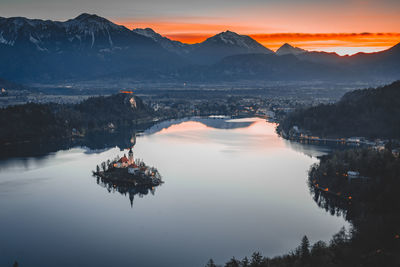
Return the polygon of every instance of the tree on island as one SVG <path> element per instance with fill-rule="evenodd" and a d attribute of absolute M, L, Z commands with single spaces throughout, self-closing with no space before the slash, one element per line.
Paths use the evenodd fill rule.
<path fill-rule="evenodd" d="M 234 257 L 232 257 L 225 265 L 225 267 L 241 267 L 241 262 Z"/>
<path fill-rule="evenodd" d="M 246 257 L 244 257 L 241 263 L 242 265 L 242 267 L 249 267 L 250 265 L 249 259 Z"/>
<path fill-rule="evenodd" d="M 214 262 L 213 259 L 210 259 L 205 266 L 206 267 L 217 267 Z"/>
<path fill-rule="evenodd" d="M 106 162 L 102 162 L 101 165 L 102 170 L 105 172 L 106 170 Z"/>
<path fill-rule="evenodd" d="M 262 265 L 263 259 L 263 258 L 260 252 L 254 252 L 252 255 L 252 257 L 250 267 L 258 267 Z"/>
<path fill-rule="evenodd" d="M 299 248 L 301 261 L 303 265 L 305 264 L 309 261 L 310 255 L 310 243 L 308 237 L 305 235 L 302 239 L 301 243 Z"/>

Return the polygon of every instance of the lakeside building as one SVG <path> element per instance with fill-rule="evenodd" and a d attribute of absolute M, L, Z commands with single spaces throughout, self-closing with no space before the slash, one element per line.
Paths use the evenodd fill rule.
<path fill-rule="evenodd" d="M 358 178 L 360 177 L 360 173 L 356 171 L 348 171 L 347 174 L 349 180 Z"/>

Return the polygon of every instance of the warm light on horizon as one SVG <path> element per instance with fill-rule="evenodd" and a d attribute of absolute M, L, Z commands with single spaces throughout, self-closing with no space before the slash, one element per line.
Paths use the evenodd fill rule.
<path fill-rule="evenodd" d="M 162 21 L 149 22 L 139 22 L 120 21 L 116 22 L 130 29 L 141 28 L 150 28 L 162 35 L 170 39 L 190 44 L 199 43 L 205 41 L 206 39 L 226 30 L 230 30 L 243 35 L 248 35 L 266 47 L 275 51 L 286 42 L 293 46 L 312 51 L 316 51 L 335 52 L 340 55 L 353 54 L 360 52 L 370 53 L 385 50 L 399 43 L 400 43 L 400 32 L 383 32 L 375 33 L 371 32 L 351 33 L 262 33 L 259 29 L 252 31 L 251 27 L 244 25 L 229 26 L 222 24 L 193 23 L 179 22 L 174 23 Z"/>

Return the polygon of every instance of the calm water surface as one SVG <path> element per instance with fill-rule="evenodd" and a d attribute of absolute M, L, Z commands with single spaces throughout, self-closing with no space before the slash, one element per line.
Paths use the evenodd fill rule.
<path fill-rule="evenodd" d="M 275 125 L 260 119 L 223 120 L 219 119 L 197 119 L 156 125 L 137 138 L 134 155 L 142 159 L 149 165 L 157 167 L 166 184 L 156 188 L 154 194 L 136 195 L 131 206 L 128 196 L 108 190 L 97 184 L 91 173 L 95 166 L 108 159 L 128 152 L 116 147 L 100 151 L 78 148 L 56 152 L 44 157 L 8 159 L 0 162 L 0 266 L 11 266 L 15 259 L 22 266 L 204 266 L 209 257 L 221 263 L 233 256 L 242 258 L 257 250 L 269 256 L 285 253 L 297 246 L 305 233 L 312 241 L 327 240 L 346 223 L 343 218 L 332 216 L 316 206 L 306 186 L 307 172 L 311 164 L 317 162 L 316 156 L 326 153 L 328 148 L 291 143 L 278 137 L 275 132 Z"/>

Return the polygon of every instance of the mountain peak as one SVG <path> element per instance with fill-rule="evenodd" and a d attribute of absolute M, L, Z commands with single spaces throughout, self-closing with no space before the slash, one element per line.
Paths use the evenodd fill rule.
<path fill-rule="evenodd" d="M 295 47 L 293 46 L 288 43 L 286 43 L 282 45 L 276 52 L 277 55 L 284 55 L 289 54 L 298 55 L 306 52 L 308 51 L 297 47 Z"/>
<path fill-rule="evenodd" d="M 221 36 L 233 38 L 238 38 L 243 37 L 243 36 L 236 33 L 232 31 L 227 30 L 223 32 L 221 32 L 219 33 L 214 36 L 215 37 L 219 37 Z"/>
<path fill-rule="evenodd" d="M 286 43 L 282 45 L 281 48 L 295 48 L 295 47 L 289 44 L 290 43 Z"/>
<path fill-rule="evenodd" d="M 227 30 L 224 32 L 219 33 L 221 34 L 236 35 L 240 35 L 235 32 L 228 30 Z"/>
<path fill-rule="evenodd" d="M 97 15 L 95 14 L 83 13 L 73 19 L 66 21 L 67 24 L 92 24 L 116 26 L 121 27 L 121 26 L 115 24 L 107 19 Z"/>
<path fill-rule="evenodd" d="M 148 28 L 137 28 L 132 31 L 134 32 L 141 35 L 154 39 L 158 39 L 163 37 L 158 33 L 153 30 L 154 29 Z"/>
<path fill-rule="evenodd" d="M 95 14 L 83 13 L 79 15 L 73 20 L 75 20 L 82 21 L 90 19 L 90 20 L 97 21 L 95 20 L 100 21 L 104 21 L 104 20 L 108 21 L 108 20 Z"/>
<path fill-rule="evenodd" d="M 85 19 L 90 16 L 92 15 L 87 13 L 83 13 L 74 18 L 76 20 L 81 20 Z"/>
<path fill-rule="evenodd" d="M 219 33 L 209 38 L 201 44 L 212 45 L 220 45 L 234 47 L 238 48 L 243 50 L 242 53 L 273 53 L 273 52 L 256 41 L 249 36 L 245 35 L 241 35 L 231 31 L 227 30 L 227 31 Z"/>
<path fill-rule="evenodd" d="M 89 29 L 93 31 L 96 31 L 108 29 L 117 29 L 126 28 L 123 26 L 117 25 L 107 19 L 97 15 L 95 14 L 83 13 L 73 19 L 71 19 L 65 22 L 65 25 L 70 28 L 78 28 L 82 30 L 87 29 Z"/>

